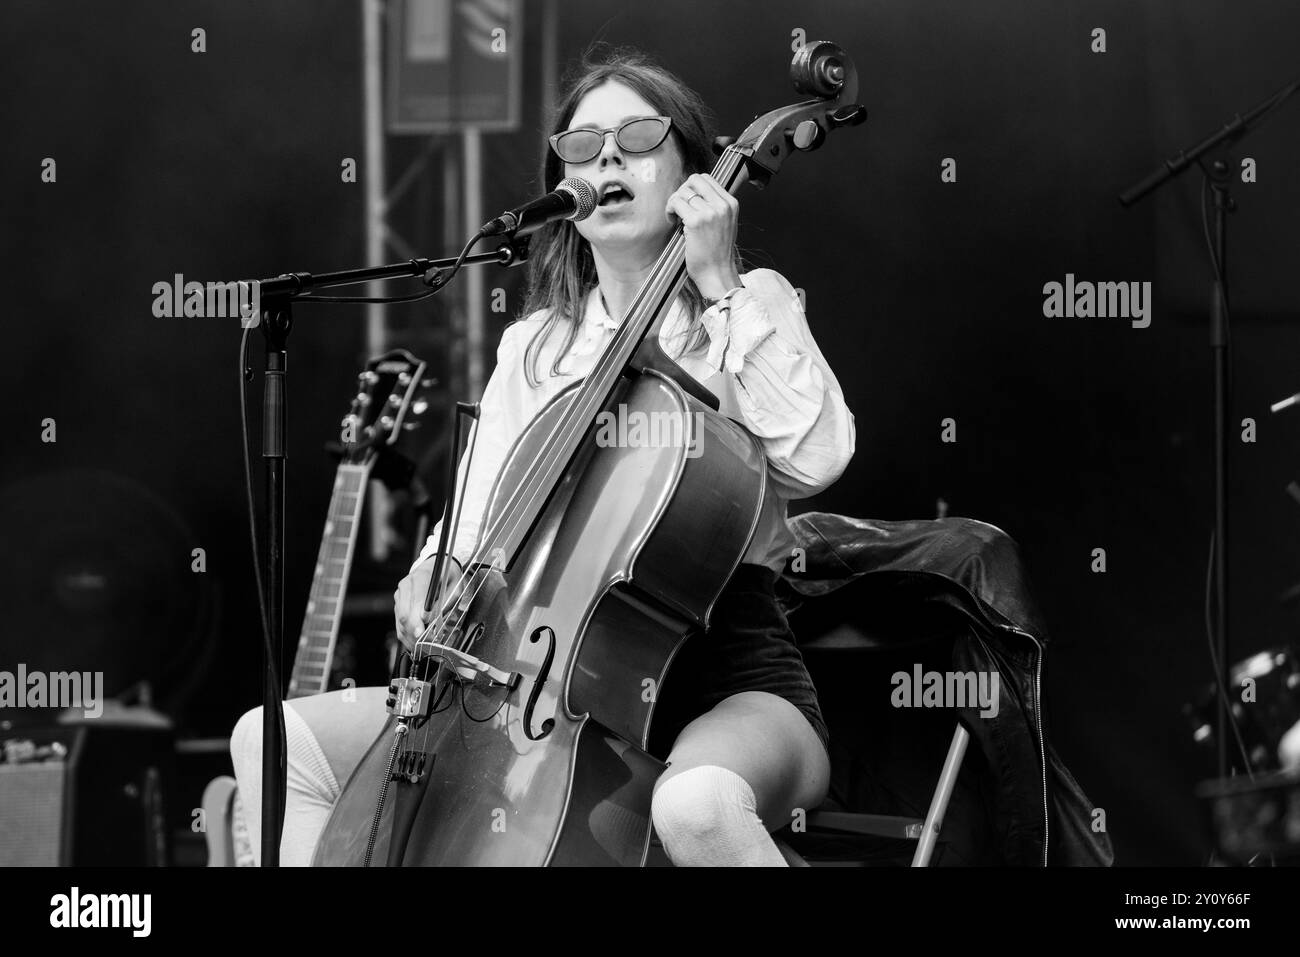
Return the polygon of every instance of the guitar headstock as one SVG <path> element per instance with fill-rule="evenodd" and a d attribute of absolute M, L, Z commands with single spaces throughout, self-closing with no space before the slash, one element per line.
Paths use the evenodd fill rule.
<path fill-rule="evenodd" d="M 350 464 L 367 464 L 385 447 L 396 444 L 403 432 L 418 428 L 429 403 L 421 394 L 432 382 L 426 378 L 426 364 L 404 350 L 394 350 L 370 360 L 358 378 L 358 392 L 341 424 L 340 440 L 343 448 L 343 461 Z"/>

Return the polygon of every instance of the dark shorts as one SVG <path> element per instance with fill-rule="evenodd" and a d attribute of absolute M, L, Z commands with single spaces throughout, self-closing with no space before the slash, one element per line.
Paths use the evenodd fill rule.
<path fill-rule="evenodd" d="M 829 751 L 829 733 L 820 708 L 814 686 L 786 618 L 774 595 L 775 573 L 763 565 L 741 564 L 720 596 L 712 614 L 710 631 L 691 635 L 672 662 L 656 703 L 649 738 L 649 752 L 664 760 L 679 733 L 690 722 L 730 696 L 745 691 L 764 691 L 786 699 L 800 710 Z"/>

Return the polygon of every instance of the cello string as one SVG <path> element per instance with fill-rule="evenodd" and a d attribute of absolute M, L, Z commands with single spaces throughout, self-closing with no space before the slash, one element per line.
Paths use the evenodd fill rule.
<path fill-rule="evenodd" d="M 521 482 L 517 484 L 486 536 L 479 534 L 471 557 L 444 598 L 437 617 L 424 629 L 412 650 L 414 654 L 435 630 L 441 638 L 448 631 L 450 614 L 458 605 L 462 610 L 450 627 L 453 634 L 463 623 L 497 565 L 502 535 L 515 532 L 523 521 L 524 503 L 534 500 L 542 489 L 556 487 L 558 473 L 572 456 L 582 435 L 589 429 L 598 409 L 607 399 L 631 352 L 642 339 L 652 332 L 655 316 L 637 316 L 645 311 L 647 302 L 663 302 L 685 265 L 684 226 L 679 222 L 651 272 L 651 279 L 638 293 L 630 310 L 592 370 L 580 385 L 571 405 L 548 434 L 542 455 L 531 463 Z M 418 749 L 423 760 L 432 731 L 430 722 L 423 722 L 414 735 L 404 734 L 400 743 L 403 773 L 420 769 L 413 753 Z M 734 174 L 745 157 L 728 146 L 715 166 L 713 175 L 725 184 Z M 412 662 L 423 680 L 431 681 L 434 659 L 438 670 L 449 664 L 444 656 L 433 651 Z M 453 697 L 447 708 L 459 697 L 463 712 L 466 706 L 465 695 L 453 677 L 431 704 L 431 715 L 450 689 Z M 508 692 L 492 712 L 480 719 L 466 713 L 473 721 L 489 721 L 508 705 Z M 450 648 L 473 643 L 467 633 Z M 465 594 L 474 575 L 479 576 L 467 601 Z M 490 553 L 493 557 L 485 570 L 482 559 Z M 633 329 L 645 326 L 634 335 Z"/>
<path fill-rule="evenodd" d="M 579 410 L 574 407 L 556 422 L 542 445 L 547 451 L 531 463 L 522 480 L 511 493 L 504 507 L 490 526 L 485 536 L 480 536 L 464 573 L 436 618 L 418 640 L 424 642 L 432 630 L 445 628 L 448 624 L 447 615 L 453 606 L 461 604 L 464 580 L 469 577 L 468 568 L 482 568 L 484 557 L 499 547 L 495 544 L 511 522 L 522 500 L 531 500 L 535 495 L 540 473 L 552 468 L 557 455 L 553 450 L 573 436 L 573 419 Z M 482 574 L 470 598 L 471 603 L 485 585 L 487 576 Z M 467 608 L 451 626 L 453 630 L 463 621 Z M 498 560 L 494 555 L 488 569 L 495 568 Z M 598 376 L 603 370 L 596 368 L 595 372 Z M 611 344 L 611 350 L 617 345 L 617 341 Z M 574 400 L 576 407 L 580 397 Z"/>
<path fill-rule="evenodd" d="M 498 538 L 506 524 L 512 532 L 523 518 L 516 515 L 516 499 L 526 492 L 535 498 L 536 472 L 556 469 L 557 443 L 548 439 L 547 450 L 517 487 L 501 516 L 489 532 L 489 540 Z M 651 281 L 643 290 L 633 308 L 633 313 L 648 298 L 657 299 L 665 293 L 669 281 L 664 273 L 677 271 L 666 268 L 679 252 L 684 254 L 684 235 L 679 224 L 651 274 Z M 562 419 L 556 431 L 568 431 L 559 444 L 565 446 L 576 438 L 572 433 L 577 430 L 586 431 L 596 410 L 594 406 L 607 397 L 592 395 L 596 388 L 583 388 L 574 401 L 574 407 Z M 621 371 L 622 361 L 615 369 L 613 356 L 622 351 L 636 323 L 624 322 L 586 380 L 586 385 L 611 378 Z M 724 182 L 736 171 L 743 156 L 729 146 L 715 168 Z"/>
<path fill-rule="evenodd" d="M 548 437 L 545 447 L 547 451 L 535 461 L 519 484 L 485 538 L 481 538 L 475 558 L 497 546 L 487 544 L 498 540 L 503 532 L 515 530 L 524 518 L 516 514 L 521 496 L 535 498 L 539 487 L 538 473 L 554 470 L 558 467 L 559 450 L 577 438 L 573 433 L 579 429 L 586 431 L 596 410 L 594 406 L 606 398 L 592 395 L 595 389 L 591 388 L 580 392 L 574 401 L 574 408 L 563 417 Z M 614 362 L 613 356 L 622 351 L 635 323 L 625 323 L 620 326 L 615 339 L 605 351 L 592 373 L 587 378 L 587 384 L 611 377 L 622 369 L 610 369 Z M 652 271 L 652 280 L 637 299 L 642 303 L 646 297 L 656 299 L 663 295 L 670 281 L 666 276 L 668 263 L 662 261 Z M 743 156 L 732 151 L 730 146 L 714 169 L 725 179 L 732 175 Z M 679 225 L 660 259 L 672 260 L 679 251 L 684 252 L 684 237 Z M 565 433 L 557 439 L 556 432 Z"/>
<path fill-rule="evenodd" d="M 597 390 L 592 383 L 613 378 L 621 370 L 622 360 L 614 369 L 614 356 L 626 350 L 635 323 L 623 322 L 580 389 L 571 407 L 552 430 L 545 444 L 546 452 L 533 462 L 485 537 L 480 535 L 478 545 L 466 568 L 480 565 L 484 554 L 499 549 L 499 545 L 487 546 L 488 542 L 498 542 L 504 531 L 514 531 L 524 519 L 520 512 L 520 498 L 527 493 L 530 501 L 543 484 L 538 473 L 557 470 L 562 448 L 572 442 L 576 442 L 591 424 L 597 405 L 605 400 L 607 389 Z M 642 290 L 630 314 L 637 312 L 647 299 L 655 301 L 665 296 L 670 281 L 666 273 L 676 273 L 683 263 L 668 269 L 669 264 L 680 252 L 684 261 L 684 233 L 679 223 L 652 271 L 651 280 Z M 723 182 L 736 172 L 743 155 L 728 147 L 713 170 Z M 445 625 L 449 606 L 459 605 L 462 598 L 452 595 L 444 604 L 437 619 L 427 627 L 416 644 L 426 641 L 430 632 Z M 460 627 L 489 576 L 484 573 L 451 629 Z M 452 591 L 462 593 L 469 573 L 463 571 Z M 497 567 L 495 556 L 487 570 Z M 648 326 L 637 338 L 642 338 L 649 330 Z"/>
<path fill-rule="evenodd" d="M 573 438 L 575 427 L 585 429 L 590 426 L 588 421 L 594 413 L 593 407 L 597 403 L 589 390 L 575 399 L 576 408 L 553 428 L 546 442 L 547 454 L 539 458 L 525 476 L 525 480 L 517 486 L 514 494 L 501 514 L 501 518 L 492 526 L 486 539 L 480 539 L 479 556 L 488 544 L 496 540 L 512 519 L 516 528 L 521 519 L 514 514 L 519 497 L 526 494 L 535 494 L 540 482 L 538 475 L 548 468 L 555 468 L 559 454 L 556 450 L 557 432 L 561 441 L 566 438 Z M 627 340 L 638 323 L 626 323 L 619 329 L 620 335 L 602 355 L 602 364 L 596 368 L 594 376 L 588 376 L 588 383 L 598 381 L 602 374 L 611 374 L 609 366 L 613 361 L 610 356 L 619 355 L 620 349 L 627 346 Z M 667 289 L 675 280 L 668 277 L 678 272 L 678 268 L 666 269 L 666 263 L 656 268 L 646 291 L 653 301 L 658 297 L 666 295 Z M 461 615 L 450 625 L 454 642 L 456 629 L 462 626 L 477 596 L 486 585 L 489 576 L 481 567 L 477 570 L 481 574 L 467 603 L 461 605 Z M 670 261 L 675 257 L 679 250 L 673 247 L 679 245 L 684 248 L 684 238 L 678 230 L 665 253 L 665 258 Z M 421 641 L 436 627 L 444 629 L 448 623 L 445 613 L 427 630 Z M 473 644 L 473 637 L 465 633 L 463 641 L 455 641 L 456 646 L 466 648 Z M 463 575 L 457 586 L 459 593 L 456 604 L 460 604 L 464 591 L 464 580 L 467 576 Z M 487 571 L 498 566 L 495 556 Z M 581 408 L 583 398 L 588 398 L 586 411 Z M 733 164 L 719 164 L 720 168 L 724 166 Z M 617 371 L 621 373 L 621 362 Z"/>
<path fill-rule="evenodd" d="M 524 503 L 534 500 L 543 484 L 543 474 L 557 470 L 561 449 L 581 436 L 574 434 L 580 426 L 584 432 L 590 423 L 586 421 L 590 416 L 582 406 L 583 389 L 603 376 L 611 376 L 610 370 L 597 365 L 573 400 L 573 405 L 555 424 L 543 443 L 545 452 L 532 462 L 489 528 L 486 536 L 481 536 L 467 567 L 482 567 L 484 557 L 500 548 L 498 544 L 503 534 L 516 529 L 523 518 L 517 514 Z M 477 582 L 467 604 L 461 605 L 462 593 L 454 596 L 454 604 L 462 607 L 461 615 L 449 625 L 452 632 L 461 625 L 470 605 L 485 585 L 488 577 L 485 573 Z M 445 614 L 450 611 L 453 601 L 449 599 L 438 619 L 432 622 L 419 641 L 424 641 L 435 628 L 442 629 L 448 624 Z M 609 352 L 617 352 L 626 343 L 617 337 L 609 346 Z M 494 555 L 488 569 L 497 567 L 498 558 Z M 620 328 L 618 336 L 626 329 L 626 325 Z"/>
<path fill-rule="evenodd" d="M 624 349 L 630 335 L 629 324 L 624 323 L 616 333 L 615 338 L 575 396 L 572 407 L 557 422 L 544 444 L 545 451 L 532 464 L 522 480 L 514 489 L 505 507 L 499 514 L 480 546 L 479 553 L 489 552 L 498 547 L 501 539 L 506 533 L 514 531 L 523 519 L 519 514 L 522 505 L 535 499 L 542 485 L 541 475 L 557 471 L 561 454 L 579 435 L 589 427 L 594 402 L 586 398 L 596 390 L 596 383 L 612 379 L 616 372 L 610 354 Z M 671 240 L 666 252 L 672 252 L 674 244 Z M 663 270 L 658 265 L 654 271 L 656 275 Z M 647 291 L 654 291 L 652 287 L 647 287 Z"/>
<path fill-rule="evenodd" d="M 572 406 L 552 428 L 543 445 L 545 452 L 531 463 L 522 480 L 515 487 L 498 517 L 490 526 L 486 536 L 482 536 L 467 566 L 481 569 L 486 555 L 493 555 L 487 569 L 497 568 L 499 544 L 502 537 L 518 528 L 523 520 L 521 513 L 524 504 L 533 501 L 546 484 L 545 476 L 558 470 L 561 456 L 571 457 L 572 451 L 565 448 L 577 441 L 590 425 L 590 420 L 594 413 L 595 401 L 582 402 L 586 395 L 595 391 L 594 383 L 614 376 L 613 362 L 606 357 L 626 348 L 630 325 L 626 323 L 621 327 L 597 366 L 579 389 Z M 436 628 L 444 632 L 449 629 L 452 633 L 462 625 L 475 599 L 486 585 L 490 576 L 484 572 L 474 585 L 468 601 L 464 601 L 463 576 L 455 595 L 443 607 L 443 612 L 421 637 L 421 642 Z M 456 605 L 462 609 L 458 617 L 449 623 L 445 615 Z M 659 282 L 647 286 L 647 291 L 658 292 Z M 676 251 L 672 248 L 680 234 L 673 237 L 666 252 Z M 657 280 L 661 269 L 657 266 L 654 272 Z"/>
<path fill-rule="evenodd" d="M 535 497 L 546 473 L 558 469 L 565 446 L 580 439 L 590 425 L 597 408 L 607 397 L 609 389 L 597 388 L 601 380 L 608 380 L 611 388 L 626 359 L 615 360 L 637 345 L 629 342 L 640 322 L 625 322 L 621 324 L 609 346 L 602 353 L 595 368 L 585 379 L 572 406 L 552 428 L 544 444 L 546 452 L 531 464 L 485 537 L 480 535 L 472 556 L 442 604 L 438 616 L 420 635 L 413 652 L 436 630 L 445 641 L 450 609 L 460 606 L 462 612 L 450 626 L 452 634 L 461 627 L 499 560 L 495 554 L 486 570 L 482 567 L 482 557 L 495 551 L 503 533 L 514 530 L 524 518 L 517 515 L 524 495 L 527 501 Z M 684 264 L 685 237 L 679 223 L 652 271 L 651 280 L 640 292 L 629 316 L 644 308 L 645 301 L 658 302 L 664 298 Z M 417 729 L 419 750 L 425 752 L 431 731 L 429 722 Z M 442 655 L 430 654 L 419 658 L 423 680 L 429 680 L 429 659 L 434 658 L 446 662 Z M 509 702 L 506 694 L 494 710 L 480 719 L 464 711 L 471 719 L 480 722 L 491 720 Z M 471 567 L 479 577 L 467 602 L 463 598 Z M 412 734 L 403 737 L 404 756 L 418 745 Z M 650 323 L 647 319 L 637 340 L 650 333 Z M 728 153 L 717 166 L 722 171 L 727 165 Z M 467 707 L 463 692 L 460 698 L 463 711 Z M 412 766 L 407 758 L 404 767 L 408 773 Z M 466 636 L 465 647 L 471 643 Z"/>

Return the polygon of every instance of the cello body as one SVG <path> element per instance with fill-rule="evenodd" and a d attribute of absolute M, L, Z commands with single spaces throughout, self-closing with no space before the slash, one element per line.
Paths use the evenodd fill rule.
<path fill-rule="evenodd" d="M 607 444 L 593 423 L 515 561 L 507 568 L 481 565 L 463 606 L 462 647 L 480 659 L 520 677 L 511 690 L 445 667 L 434 686 L 449 703 L 434 710 L 422 730 L 428 756 L 415 783 L 396 777 L 375 834 L 371 864 L 434 865 L 642 865 L 648 852 L 652 787 L 665 765 L 645 751 L 657 692 L 679 647 L 693 630 L 707 627 L 710 610 L 744 554 L 759 520 L 767 468 L 761 447 L 741 426 L 701 403 L 665 374 L 649 370 L 621 381 L 606 409 L 626 422 L 663 423 L 679 440 L 665 444 L 653 429 L 641 431 L 644 441 Z M 319 841 L 315 864 L 360 865 L 365 860 L 379 790 L 384 786 L 395 717 L 349 778 Z M 553 398 L 516 441 L 493 487 L 483 528 L 502 513 L 528 467 L 544 453 L 579 384 Z M 392 818 L 405 814 L 410 829 L 402 851 L 392 853 Z"/>

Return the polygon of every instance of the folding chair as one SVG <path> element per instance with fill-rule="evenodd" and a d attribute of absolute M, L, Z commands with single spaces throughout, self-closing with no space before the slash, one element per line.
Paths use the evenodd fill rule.
<path fill-rule="evenodd" d="M 775 834 L 779 848 L 791 866 L 809 866 L 798 847 L 812 843 L 826 844 L 825 838 L 881 838 L 916 841 L 911 867 L 931 866 L 971 736 L 960 721 L 954 721 L 955 726 L 924 818 L 848 811 L 831 799 L 807 814 L 802 833 L 788 826 Z M 953 619 L 951 625 L 945 621 L 937 635 L 934 630 L 936 620 L 930 618 L 920 626 L 919 633 L 902 637 L 884 631 L 879 635 L 869 635 L 851 626 L 842 624 L 810 641 L 800 641 L 800 648 L 812 670 L 835 659 L 835 668 L 845 668 L 842 658 L 932 642 L 938 637 L 958 639 L 966 633 Z M 819 860 L 817 864 L 830 866 L 865 863 L 860 848 L 854 849 L 851 842 L 845 854 Z"/>

